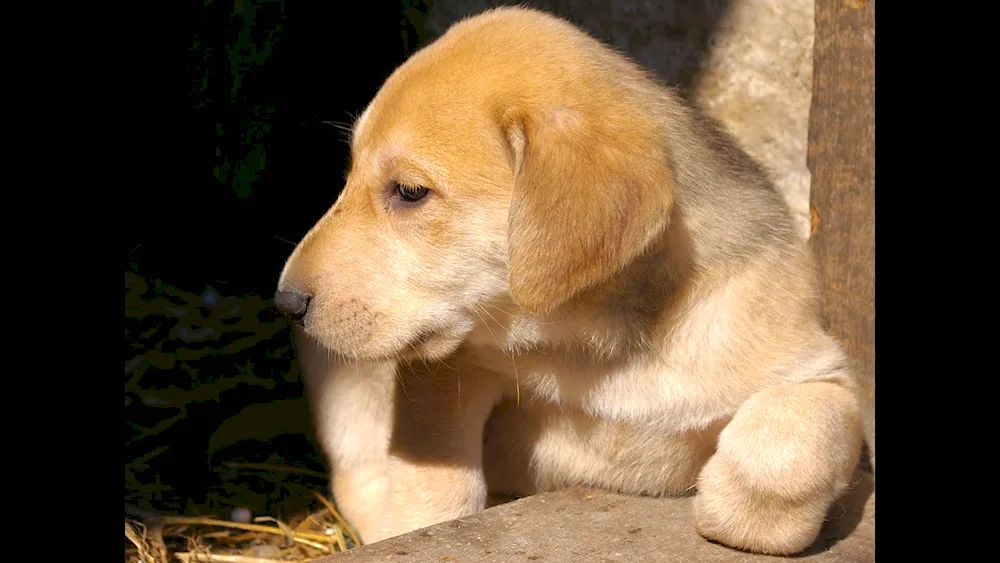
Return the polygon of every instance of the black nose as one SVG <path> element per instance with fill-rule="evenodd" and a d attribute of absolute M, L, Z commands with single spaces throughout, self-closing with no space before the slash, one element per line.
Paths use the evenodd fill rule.
<path fill-rule="evenodd" d="M 275 294 L 274 301 L 275 305 L 281 313 L 295 320 L 301 320 L 306 314 L 311 297 L 294 291 L 279 291 Z"/>

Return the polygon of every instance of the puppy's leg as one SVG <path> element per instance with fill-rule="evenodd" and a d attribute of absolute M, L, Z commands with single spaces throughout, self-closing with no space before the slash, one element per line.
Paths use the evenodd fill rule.
<path fill-rule="evenodd" d="M 318 439 L 326 453 L 332 472 L 332 489 L 338 510 L 358 532 L 362 541 L 366 543 L 378 536 L 377 529 L 389 491 L 389 449 L 393 412 L 393 388 L 396 378 L 396 362 L 348 362 L 337 360 L 307 337 L 297 334 L 296 343 Z"/>
<path fill-rule="evenodd" d="M 524 496 L 572 486 L 592 487 L 634 495 L 671 496 L 683 494 L 694 486 L 700 470 L 713 453 L 721 424 L 714 425 L 701 431 L 671 434 L 651 420 L 640 423 L 593 418 L 587 414 L 557 405 L 534 403 L 519 404 L 508 398 L 495 408 L 487 424 L 484 458 L 485 473 L 491 493 L 513 496 Z"/>
<path fill-rule="evenodd" d="M 482 465 L 483 428 L 490 411 L 498 399 L 504 380 L 499 376 L 450 366 L 462 366 L 458 358 L 449 358 L 448 363 L 424 365 L 419 361 L 401 370 L 396 392 L 394 429 L 389 450 L 388 473 L 390 477 L 389 493 L 376 536 L 368 541 L 376 541 L 448 520 L 475 513 L 485 508 L 487 492 Z"/>
<path fill-rule="evenodd" d="M 529 496 L 539 492 L 538 481 L 532 470 L 536 447 L 543 427 L 541 408 L 533 408 L 528 405 L 519 405 L 516 400 L 504 399 L 494 408 L 486 424 L 484 435 L 484 471 L 490 493 L 506 496 Z"/>
<path fill-rule="evenodd" d="M 736 548 L 771 554 L 792 554 L 807 548 L 817 537 L 830 505 L 845 491 L 859 460 L 863 434 L 862 412 L 857 387 L 848 371 L 842 370 L 820 380 L 766 388 L 746 401 L 720 435 L 717 450 L 700 473 L 694 506 L 697 529 L 701 535 Z"/>

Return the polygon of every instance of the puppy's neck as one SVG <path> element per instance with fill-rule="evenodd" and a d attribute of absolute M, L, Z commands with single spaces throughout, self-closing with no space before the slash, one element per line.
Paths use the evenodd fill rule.
<path fill-rule="evenodd" d="M 470 336 L 469 344 L 497 349 L 506 354 L 512 354 L 571 349 L 601 359 L 611 360 L 649 349 L 653 345 L 670 311 L 691 280 L 692 258 L 688 234 L 680 212 L 676 208 L 670 226 L 641 254 L 620 272 L 600 285 L 577 296 L 550 313 L 533 315 L 521 309 L 507 296 L 478 307 L 476 313 L 481 321 Z"/>

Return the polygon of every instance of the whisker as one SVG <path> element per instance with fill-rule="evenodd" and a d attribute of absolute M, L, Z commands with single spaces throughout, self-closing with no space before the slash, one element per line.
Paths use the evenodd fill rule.
<path fill-rule="evenodd" d="M 273 236 L 278 240 L 286 243 L 294 247 L 298 245 L 295 243 L 277 235 Z"/>
<path fill-rule="evenodd" d="M 488 303 L 484 305 L 487 306 L 511 317 L 513 317 L 518 316 L 514 313 L 512 313 L 501 308 L 495 305 Z"/>
<path fill-rule="evenodd" d="M 520 403 L 519 376 L 517 370 L 513 352 L 512 352 L 510 357 L 514 371 L 515 377 L 516 401 L 516 403 L 519 407 Z"/>
<path fill-rule="evenodd" d="M 500 329 L 504 328 L 502 324 L 489 313 L 484 307 L 480 307 L 483 313 L 484 313 L 488 316 L 497 324 Z"/>
<path fill-rule="evenodd" d="M 428 372 L 431 372 L 430 368 L 426 362 L 426 360 L 421 356 L 413 343 L 409 343 L 408 345 L 413 352 L 416 357 L 420 360 Z M 422 381 L 424 379 L 421 375 L 417 375 L 417 378 Z"/>
<path fill-rule="evenodd" d="M 339 130 L 347 132 L 352 132 L 353 125 L 348 123 L 333 121 L 320 121 L 320 123 L 331 126 Z"/>
<path fill-rule="evenodd" d="M 399 383 L 404 395 L 411 403 L 415 401 L 409 396 L 405 386 L 404 380 L 400 373 L 398 362 L 397 364 L 395 374 L 396 378 Z M 409 360 L 403 360 L 409 368 L 411 365 Z"/>
<path fill-rule="evenodd" d="M 482 322 L 485 327 L 486 327 L 497 346 L 497 347 L 502 355 L 504 354 L 503 348 L 496 336 L 483 317 L 479 314 L 477 305 L 473 305 L 472 310 Z"/>
<path fill-rule="evenodd" d="M 511 312 L 503 309 L 495 305 L 491 304 L 485 304 L 492 308 L 513 318 L 520 316 L 516 313 Z M 535 322 L 541 326 L 550 325 L 558 324 L 561 320 L 544 321 L 538 320 L 536 317 Z"/>
<path fill-rule="evenodd" d="M 473 312 L 478 316 L 493 338 L 497 345 L 499 353 L 503 356 L 507 356 L 503 347 L 498 340 L 486 321 L 478 312 L 475 304 L 472 308 Z M 509 357 L 511 360 L 515 376 L 516 404 L 520 405 L 519 375 L 514 358 L 514 350 L 510 350 Z M 494 318 L 490 315 L 490 316 L 502 329 L 502 325 Z M 489 314 L 485 309 L 482 309 L 484 313 Z"/>
<path fill-rule="evenodd" d="M 331 126 L 338 130 L 341 133 L 340 140 L 350 146 L 351 144 L 351 139 L 353 135 L 353 125 L 334 121 L 321 121 L 321 123 Z"/>

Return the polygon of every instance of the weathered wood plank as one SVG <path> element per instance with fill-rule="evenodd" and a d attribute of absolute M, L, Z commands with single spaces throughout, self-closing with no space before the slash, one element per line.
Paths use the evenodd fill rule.
<path fill-rule="evenodd" d="M 870 399 L 874 402 L 875 350 L 875 281 L 874 270 L 875 248 L 875 142 L 874 119 L 875 57 L 874 0 L 818 0 L 816 4 L 816 31 L 814 51 L 814 82 L 810 121 L 808 160 L 812 176 L 811 201 L 813 224 L 812 246 L 817 259 L 822 286 L 822 313 L 829 329 L 857 361 Z"/>

